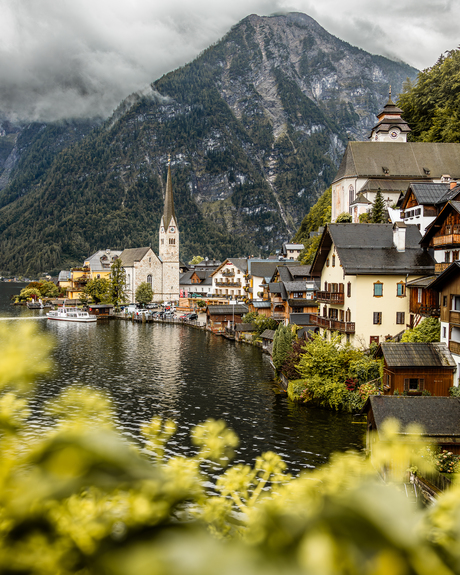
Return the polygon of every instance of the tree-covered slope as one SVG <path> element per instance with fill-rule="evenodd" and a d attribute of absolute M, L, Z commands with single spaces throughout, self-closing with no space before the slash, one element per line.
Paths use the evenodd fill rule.
<path fill-rule="evenodd" d="M 398 104 L 404 111 L 404 116 L 412 131 L 409 137 L 412 141 L 431 142 L 460 142 L 460 49 L 448 51 L 447 56 L 441 56 L 434 66 L 419 73 L 415 83 L 407 82 L 404 87 L 404 92 L 399 96 Z"/>
<path fill-rule="evenodd" d="M 365 138 L 387 96 L 389 83 L 397 93 L 406 77 L 414 77 L 415 70 L 406 65 L 368 54 L 331 36 L 312 19 L 301 14 L 269 17 L 249 16 L 193 62 L 157 80 L 148 95 L 128 97 L 110 119 L 78 141 L 58 147 L 36 133 L 10 173 L 8 185 L 0 193 L 0 271 L 33 272 L 70 266 L 101 247 L 122 248 L 150 244 L 156 250 L 167 158 L 171 154 L 176 207 L 181 235 L 181 257 L 186 260 L 196 253 L 216 258 L 269 253 L 292 236 L 305 214 L 331 182 L 348 138 Z M 56 142 L 65 141 L 70 131 L 56 131 Z M 57 127 L 47 126 L 47 137 Z"/>

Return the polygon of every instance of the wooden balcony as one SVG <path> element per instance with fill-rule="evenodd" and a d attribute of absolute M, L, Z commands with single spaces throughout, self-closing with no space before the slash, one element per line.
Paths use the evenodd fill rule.
<path fill-rule="evenodd" d="M 235 287 L 240 288 L 241 286 L 241 282 L 239 281 L 230 281 L 226 282 L 222 281 L 216 281 L 215 284 L 220 287 L 228 287 L 233 288 Z"/>
<path fill-rule="evenodd" d="M 456 244 L 460 244 L 460 234 L 448 234 L 450 235 L 434 236 L 432 240 L 433 244 L 433 246 L 448 245 Z"/>
<path fill-rule="evenodd" d="M 233 277 L 235 276 L 235 272 L 233 270 L 230 270 L 226 271 L 222 271 L 222 276 L 229 277 Z"/>
<path fill-rule="evenodd" d="M 319 316 L 311 315 L 311 321 L 318 326 L 331 331 L 336 331 L 342 333 L 350 334 L 355 333 L 355 322 L 346 322 L 338 320 L 331 319 Z"/>
<path fill-rule="evenodd" d="M 452 310 L 449 313 L 449 323 L 454 324 L 460 326 L 460 311 L 456 311 Z"/>
<path fill-rule="evenodd" d="M 291 307 L 304 307 L 309 305 L 316 304 L 316 301 L 312 299 L 302 298 L 290 298 L 289 297 L 288 302 Z"/>
<path fill-rule="evenodd" d="M 449 348 L 450 352 L 456 354 L 456 355 L 460 355 L 460 342 L 452 341 L 452 339 L 449 343 Z"/>
<path fill-rule="evenodd" d="M 435 263 L 435 272 L 436 274 L 440 273 L 446 269 L 450 264 L 450 262 L 444 262 L 440 263 Z"/>
<path fill-rule="evenodd" d="M 285 318 L 285 314 L 283 313 L 277 312 L 273 312 L 271 317 L 275 320 L 279 321 L 280 320 L 284 320 Z"/>
<path fill-rule="evenodd" d="M 328 303 L 338 305 L 344 305 L 344 293 L 335 292 L 337 293 L 326 291 L 317 291 L 317 301 L 323 303 Z"/>
<path fill-rule="evenodd" d="M 438 306 L 420 305 L 419 308 L 418 313 L 426 317 L 439 317 L 440 315 L 440 309 Z"/>

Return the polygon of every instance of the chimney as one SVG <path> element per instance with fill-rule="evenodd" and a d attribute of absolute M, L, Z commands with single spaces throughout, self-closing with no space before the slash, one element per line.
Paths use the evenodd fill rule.
<path fill-rule="evenodd" d="M 393 242 L 394 246 L 398 252 L 405 252 L 406 231 L 407 227 L 403 222 L 396 222 L 393 226 Z"/>
<path fill-rule="evenodd" d="M 457 182 L 454 180 L 453 179 L 450 183 L 450 189 L 452 189 L 456 187 L 457 186 Z"/>

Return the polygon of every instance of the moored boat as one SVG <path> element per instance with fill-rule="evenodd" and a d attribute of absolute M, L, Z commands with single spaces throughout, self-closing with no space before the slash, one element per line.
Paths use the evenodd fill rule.
<path fill-rule="evenodd" d="M 73 309 L 67 308 L 63 304 L 62 308 L 48 312 L 46 315 L 47 318 L 51 320 L 63 321 L 76 322 L 97 322 L 97 317 L 88 313 L 88 312 L 77 309 Z"/>

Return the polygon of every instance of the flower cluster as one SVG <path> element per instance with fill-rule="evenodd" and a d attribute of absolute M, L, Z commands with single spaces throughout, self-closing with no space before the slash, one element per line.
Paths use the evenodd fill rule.
<path fill-rule="evenodd" d="M 358 380 L 353 378 L 349 378 L 345 381 L 345 385 L 348 391 L 356 391 L 357 389 L 358 384 Z"/>
<path fill-rule="evenodd" d="M 365 400 L 371 395 L 376 395 L 380 392 L 379 391 L 375 385 L 371 383 L 363 383 L 358 389 L 358 391 L 362 399 Z"/>
<path fill-rule="evenodd" d="M 449 451 L 443 450 L 436 454 L 434 458 L 435 465 L 437 470 L 443 473 L 453 473 L 457 472 L 459 465 L 460 460 L 460 456 L 456 455 Z"/>

